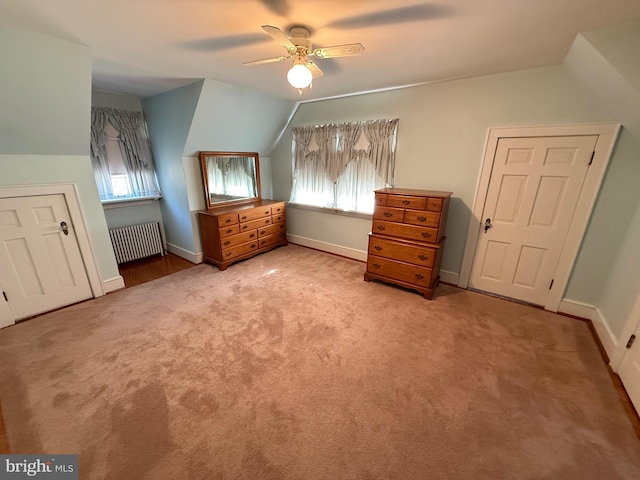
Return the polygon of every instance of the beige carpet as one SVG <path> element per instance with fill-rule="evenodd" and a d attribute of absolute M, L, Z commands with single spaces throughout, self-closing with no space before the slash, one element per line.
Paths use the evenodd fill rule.
<path fill-rule="evenodd" d="M 0 331 L 0 400 L 12 453 L 79 453 L 81 479 L 161 480 L 166 479 L 597 479 L 640 478 L 640 445 L 585 322 L 443 285 L 430 302 L 420 295 L 379 283 L 363 282 L 364 264 L 290 244 L 222 271 L 204 264 L 146 284 L 54 312 Z"/>

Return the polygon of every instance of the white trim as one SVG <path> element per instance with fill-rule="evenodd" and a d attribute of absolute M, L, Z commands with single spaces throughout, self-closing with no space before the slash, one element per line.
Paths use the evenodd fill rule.
<path fill-rule="evenodd" d="M 488 134 L 472 212 L 470 219 L 458 286 L 467 289 L 479 234 L 483 212 L 497 146 L 500 138 L 598 135 L 593 162 L 588 171 L 582 189 L 554 276 L 553 286 L 543 308 L 557 312 L 567 284 L 593 208 L 608 163 L 620 128 L 620 123 L 599 123 L 597 124 L 582 124 L 502 128 L 490 128 Z"/>
<path fill-rule="evenodd" d="M 594 306 L 585 303 L 567 299 L 563 299 L 559 305 L 558 311 L 567 314 L 590 320 L 594 327 L 597 335 L 606 353 L 611 361 L 618 347 L 618 341 L 612 331 L 606 319 L 600 309 Z"/>
<path fill-rule="evenodd" d="M 291 234 L 287 234 L 287 238 L 290 243 L 312 248 L 334 254 L 360 261 L 366 262 L 367 258 L 367 251 L 358 250 L 343 246 L 324 242 L 309 238 Z"/>
<path fill-rule="evenodd" d="M 89 282 L 92 291 L 93 297 L 98 297 L 105 294 L 99 273 L 91 241 L 86 229 L 86 225 L 79 200 L 79 195 L 76 185 L 71 183 L 67 184 L 62 183 L 60 184 L 43 184 L 0 186 L 0 198 L 63 194 L 68 208 Z"/>
<path fill-rule="evenodd" d="M 624 360 L 625 355 L 629 351 L 626 347 L 627 341 L 632 334 L 637 334 L 638 329 L 640 329 L 640 291 L 639 293 L 634 306 L 625 324 L 620 337 L 621 341 L 618 345 L 616 351 L 610 357 L 610 365 L 615 372 L 618 372 Z"/>
<path fill-rule="evenodd" d="M 458 273 L 446 271 L 441 269 L 440 272 L 440 278 L 442 282 L 448 283 L 450 284 L 457 285 L 459 281 L 459 275 Z"/>
<path fill-rule="evenodd" d="M 199 264 L 203 262 L 203 252 L 195 253 L 187 250 L 170 243 L 166 243 L 167 251 L 195 264 Z"/>
<path fill-rule="evenodd" d="M 122 276 L 118 276 L 103 281 L 103 285 L 105 293 L 109 293 L 120 290 L 125 288 L 125 284 L 124 280 Z"/>
<path fill-rule="evenodd" d="M 117 208 L 129 207 L 150 204 L 155 204 L 163 197 L 157 196 L 151 197 L 143 197 L 123 199 L 105 200 L 101 202 L 103 209 L 105 210 Z"/>

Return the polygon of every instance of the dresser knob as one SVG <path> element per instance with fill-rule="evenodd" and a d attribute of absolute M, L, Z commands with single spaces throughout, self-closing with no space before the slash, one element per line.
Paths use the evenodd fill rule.
<path fill-rule="evenodd" d="M 424 216 L 419 216 L 418 218 L 417 216 L 417 220 L 421 222 L 424 222 L 428 219 Z"/>
<path fill-rule="evenodd" d="M 376 263 L 375 263 L 371 265 L 375 268 L 381 268 L 381 265 Z"/>
<path fill-rule="evenodd" d="M 408 200 L 404 200 L 402 201 L 403 205 L 409 205 L 410 203 L 410 201 Z"/>
<path fill-rule="evenodd" d="M 378 230 L 382 231 L 385 230 L 386 227 L 383 225 L 379 225 L 377 226 Z"/>
<path fill-rule="evenodd" d="M 432 234 L 428 232 L 423 232 L 422 235 L 424 238 L 428 238 L 427 239 L 432 237 Z"/>
<path fill-rule="evenodd" d="M 415 278 L 418 280 L 423 280 L 425 278 L 424 275 L 417 273 L 419 274 L 415 274 Z"/>
<path fill-rule="evenodd" d="M 255 233 L 250 234 L 250 237 L 248 238 L 254 238 L 255 237 Z"/>
<path fill-rule="evenodd" d="M 428 259 L 428 256 L 421 254 L 417 257 L 421 260 L 424 261 Z"/>
<path fill-rule="evenodd" d="M 264 223 L 266 224 L 270 223 L 269 222 L 268 218 L 267 221 L 266 219 Z"/>
<path fill-rule="evenodd" d="M 229 257 L 230 255 L 231 257 L 231 252 L 227 252 L 226 254 L 225 252 L 225 256 Z"/>
<path fill-rule="evenodd" d="M 256 246 L 255 242 L 254 244 L 252 244 L 251 243 L 250 248 L 255 248 Z"/>
<path fill-rule="evenodd" d="M 246 216 L 242 216 L 241 218 L 242 220 L 246 220 L 247 217 Z"/>
<path fill-rule="evenodd" d="M 226 246 L 230 244 L 232 242 L 228 241 L 225 241 L 224 244 Z"/>
<path fill-rule="evenodd" d="M 264 211 L 265 215 L 269 215 L 270 213 L 270 211 L 265 211 L 265 213 Z"/>
<path fill-rule="evenodd" d="M 226 223 L 230 223 L 231 221 L 231 219 L 226 219 Z"/>
<path fill-rule="evenodd" d="M 385 212 L 384 215 L 386 217 L 391 217 L 394 215 L 390 212 Z"/>
<path fill-rule="evenodd" d="M 375 245 L 374 248 L 376 251 L 381 251 L 382 249 L 382 247 L 378 245 Z"/>
<path fill-rule="evenodd" d="M 264 230 L 263 230 L 259 232 L 261 233 L 259 234 L 263 235 L 267 232 Z"/>
<path fill-rule="evenodd" d="M 247 230 L 248 228 L 248 226 L 247 225 L 243 225 L 242 228 L 242 230 Z"/>
<path fill-rule="evenodd" d="M 232 232 L 232 229 L 227 229 L 226 232 L 228 234 Z"/>

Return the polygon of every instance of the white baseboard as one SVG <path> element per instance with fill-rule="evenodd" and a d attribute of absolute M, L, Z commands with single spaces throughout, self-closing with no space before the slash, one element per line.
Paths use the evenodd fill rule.
<path fill-rule="evenodd" d="M 459 280 L 459 275 L 458 273 L 446 271 L 441 269 L 440 272 L 440 277 L 441 281 L 449 284 L 456 285 L 457 287 Z"/>
<path fill-rule="evenodd" d="M 115 291 L 120 290 L 125 288 L 124 280 L 122 276 L 118 276 L 110 279 L 104 280 L 102 283 L 105 294 Z"/>
<path fill-rule="evenodd" d="M 287 238 L 289 242 L 295 244 L 312 248 L 334 254 L 361 261 L 366 263 L 367 257 L 367 251 L 363 251 L 325 242 L 296 235 L 287 234 Z"/>
<path fill-rule="evenodd" d="M 191 262 L 191 263 L 198 264 L 203 262 L 203 252 L 195 253 L 187 250 L 172 244 L 166 243 L 167 251 L 180 257 Z"/>
<path fill-rule="evenodd" d="M 573 300 L 563 299 L 560 304 L 558 310 L 559 312 L 591 320 L 600 341 L 609 359 L 612 359 L 619 343 L 611 330 L 603 314 L 597 307 Z"/>

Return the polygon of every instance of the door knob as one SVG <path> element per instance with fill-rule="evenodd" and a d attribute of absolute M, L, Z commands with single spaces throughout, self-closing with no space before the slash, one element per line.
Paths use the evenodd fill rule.
<path fill-rule="evenodd" d="M 60 224 L 62 231 L 65 235 L 68 235 L 69 233 L 68 226 L 66 222 L 62 221 Z"/>
<path fill-rule="evenodd" d="M 488 229 L 492 228 L 493 224 L 492 226 L 491 220 L 492 219 L 488 218 L 485 221 L 484 226 L 484 230 L 485 234 L 488 230 Z"/>

